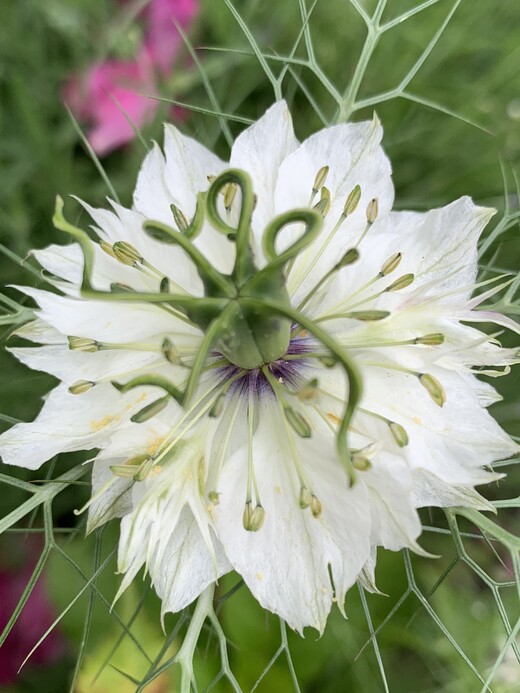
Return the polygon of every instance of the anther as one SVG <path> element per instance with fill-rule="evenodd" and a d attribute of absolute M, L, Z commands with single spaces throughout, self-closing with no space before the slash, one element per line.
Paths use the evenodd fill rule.
<path fill-rule="evenodd" d="M 250 531 L 250 528 L 253 511 L 251 501 L 247 501 L 244 508 L 242 520 L 243 522 L 243 526 L 245 530 Z"/>
<path fill-rule="evenodd" d="M 321 515 L 322 511 L 322 504 L 318 498 L 313 494 L 312 494 L 310 503 L 310 507 L 312 515 L 316 518 L 317 518 Z"/>
<path fill-rule="evenodd" d="M 125 265 L 135 267 L 140 264 L 142 264 L 144 259 L 135 247 L 125 241 L 117 241 L 112 247 L 114 255 L 118 261 Z"/>
<path fill-rule="evenodd" d="M 173 203 L 169 206 L 178 229 L 181 233 L 185 233 L 189 226 L 189 221 L 182 211 Z"/>
<path fill-rule="evenodd" d="M 361 321 L 378 321 L 387 318 L 391 314 L 389 311 L 377 310 L 368 310 L 366 311 L 355 311 L 348 313 L 344 313 L 345 317 Z"/>
<path fill-rule="evenodd" d="M 391 433 L 395 441 L 399 447 L 404 447 L 408 445 L 409 441 L 408 435 L 404 427 L 396 422 L 389 421 L 388 425 Z"/>
<path fill-rule="evenodd" d="M 92 339 L 73 336 L 67 336 L 68 341 L 69 349 L 84 352 L 95 352 L 99 350 L 99 343 L 95 340 Z"/>
<path fill-rule="evenodd" d="M 327 178 L 329 171 L 329 166 L 327 165 L 320 168 L 316 175 L 312 190 L 313 195 L 317 194 L 324 184 Z"/>
<path fill-rule="evenodd" d="M 348 196 L 343 210 L 342 217 L 346 218 L 350 215 L 356 210 L 358 205 L 361 198 L 361 189 L 359 185 L 356 185 L 353 189 Z"/>
<path fill-rule="evenodd" d="M 432 333 L 427 335 L 422 336 L 414 338 L 414 344 L 418 344 L 430 346 L 436 346 L 444 344 L 445 338 L 442 333 Z"/>
<path fill-rule="evenodd" d="M 223 410 L 226 396 L 226 392 L 221 392 L 216 399 L 209 411 L 208 416 L 212 418 L 218 418 L 221 414 Z"/>
<path fill-rule="evenodd" d="M 238 190 L 238 186 L 234 183 L 230 183 L 225 187 L 224 198 L 224 207 L 228 213 L 231 209 Z"/>
<path fill-rule="evenodd" d="M 299 501 L 299 505 L 301 509 L 305 509 L 309 507 L 311 503 L 313 497 L 311 492 L 306 486 L 302 486 L 300 490 Z"/>
<path fill-rule="evenodd" d="M 299 399 L 303 401 L 309 401 L 314 399 L 317 397 L 319 389 L 318 386 L 318 378 L 313 378 L 299 389 L 296 393 Z"/>
<path fill-rule="evenodd" d="M 331 368 L 335 366 L 337 362 L 337 361 L 336 357 L 332 354 L 324 354 L 317 357 L 320 362 L 327 368 Z"/>
<path fill-rule="evenodd" d="M 168 277 L 164 276 L 161 280 L 159 288 L 161 294 L 162 293 L 169 293 L 170 291 L 170 281 Z"/>
<path fill-rule="evenodd" d="M 441 408 L 446 401 L 446 395 L 444 389 L 439 381 L 433 376 L 430 374 L 426 373 L 424 374 L 417 374 L 420 383 L 427 390 L 432 400 Z"/>
<path fill-rule="evenodd" d="M 130 420 L 134 423 L 142 423 L 149 420 L 157 414 L 161 412 L 167 405 L 170 399 L 170 396 L 164 396 L 147 405 L 132 416 Z"/>
<path fill-rule="evenodd" d="M 254 509 L 251 516 L 249 530 L 255 532 L 260 530 L 264 523 L 265 517 L 265 511 L 262 505 L 258 504 Z"/>
<path fill-rule="evenodd" d="M 135 291 L 136 290 L 132 287 L 126 284 L 117 282 L 112 282 L 110 286 L 111 291 L 116 292 L 130 293 Z"/>
<path fill-rule="evenodd" d="M 366 210 L 366 218 L 368 224 L 373 224 L 377 218 L 378 214 L 378 198 L 373 198 L 369 203 Z"/>
<path fill-rule="evenodd" d="M 116 256 L 113 250 L 113 245 L 103 240 L 100 240 L 99 243 L 100 248 L 108 255 L 116 260 Z"/>
<path fill-rule="evenodd" d="M 79 380 L 71 385 L 68 389 L 70 393 L 75 395 L 84 393 L 88 391 L 94 387 L 96 383 L 94 381 L 86 380 Z"/>
<path fill-rule="evenodd" d="M 214 505 L 219 505 L 220 501 L 220 495 L 218 492 L 214 491 L 210 491 L 208 494 L 208 498 L 210 502 Z"/>
<path fill-rule="evenodd" d="M 380 272 L 380 276 L 386 276 L 391 273 L 397 268 L 401 261 L 402 257 L 402 253 L 398 252 L 391 256 L 382 266 Z"/>
<path fill-rule="evenodd" d="M 397 291 L 406 288 L 412 284 L 415 278 L 413 273 L 409 273 L 402 276 L 396 280 L 385 289 L 386 292 Z"/>
<path fill-rule="evenodd" d="M 339 262 L 335 265 L 335 269 L 341 269 L 355 262 L 359 259 L 359 251 L 355 248 L 351 248 L 345 253 Z"/>
<path fill-rule="evenodd" d="M 313 435 L 309 424 L 305 418 L 299 412 L 288 406 L 284 406 L 284 411 L 287 421 L 298 435 L 303 438 L 309 438 Z"/>
<path fill-rule="evenodd" d="M 179 352 L 172 341 L 167 337 L 165 337 L 161 345 L 161 351 L 166 360 L 172 364 L 176 366 L 182 366 L 182 360 Z"/>

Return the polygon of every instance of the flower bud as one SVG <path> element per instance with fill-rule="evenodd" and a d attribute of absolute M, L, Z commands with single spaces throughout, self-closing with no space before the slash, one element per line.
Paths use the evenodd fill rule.
<path fill-rule="evenodd" d="M 125 265 L 132 266 L 134 267 L 143 262 L 143 258 L 136 248 L 125 241 L 117 241 L 112 247 L 114 255 L 118 261 Z"/>
<path fill-rule="evenodd" d="M 402 257 L 402 253 L 398 252 L 391 256 L 382 266 L 380 272 L 380 276 L 385 276 L 391 273 L 397 268 L 401 261 Z"/>
<path fill-rule="evenodd" d="M 94 387 L 96 383 L 94 381 L 86 380 L 79 380 L 71 385 L 68 389 L 70 393 L 75 395 L 77 394 L 81 394 L 88 391 Z"/>
<path fill-rule="evenodd" d="M 402 276 L 396 280 L 384 290 L 388 292 L 400 290 L 405 288 L 409 286 L 413 283 L 415 277 L 413 273 L 409 273 Z"/>
<path fill-rule="evenodd" d="M 356 210 L 360 200 L 361 196 L 361 188 L 357 184 L 349 194 L 346 201 L 343 211 L 342 216 L 346 218 L 350 215 Z"/>
<path fill-rule="evenodd" d="M 444 389 L 439 381 L 433 376 L 430 374 L 427 373 L 423 374 L 418 374 L 418 378 L 420 383 L 428 392 L 433 401 L 439 406 L 442 407 L 446 400 L 446 395 Z"/>

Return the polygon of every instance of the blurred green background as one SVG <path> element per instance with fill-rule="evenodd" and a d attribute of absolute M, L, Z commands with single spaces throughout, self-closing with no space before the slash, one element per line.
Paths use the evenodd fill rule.
<path fill-rule="evenodd" d="M 109 191 L 61 101 L 62 87 L 70 75 L 107 56 L 127 56 L 133 49 L 138 25 L 125 22 L 126 7 L 114 0 L 6 0 L 0 4 L 0 244 L 24 260 L 21 264 L 7 252 L 0 255 L 1 283 L 42 284 L 27 251 L 65 240 L 50 224 L 55 196 L 74 194 L 100 207 Z M 462 1 L 433 50 L 405 90 L 415 99 L 396 97 L 356 110 L 352 119 L 369 118 L 375 109 L 385 128 L 384 145 L 393 163 L 398 208 L 422 209 L 444 204 L 465 193 L 503 212 L 506 199 L 514 213 L 519 207 L 513 172 L 520 172 L 520 7 L 517 2 Z M 485 679 L 507 637 L 503 619 L 518 619 L 518 601 L 509 559 L 468 525 L 461 528 L 478 536 L 465 539 L 470 555 L 483 567 L 481 576 L 461 560 L 441 513 L 425 514 L 424 523 L 441 530 L 426 532 L 421 544 L 442 558 L 426 560 L 382 553 L 377 574 L 382 595 L 366 597 L 374 628 L 379 625 L 406 591 L 415 588 L 377 635 L 389 689 L 400 693 L 480 691 L 482 684 L 460 652 L 465 654 Z M 53 505 L 56 549 L 52 551 L 44 577 L 56 616 L 84 589 L 58 626 L 66 643 L 64 655 L 46 668 L 28 664 L 8 691 L 69 691 L 79 653 L 83 653 L 73 690 L 133 692 L 151 664 L 130 637 L 125 637 L 93 685 L 92 681 L 129 622 L 136 641 L 153 661 L 163 647 L 166 660 L 181 642 L 173 636 L 164 644 L 156 596 L 139 579 L 111 615 L 108 607 L 119 583 L 112 558 L 92 589 L 84 583 L 117 545 L 117 526 L 111 524 L 102 534 L 86 539 L 72 512 L 86 499 L 89 487 L 77 485 L 58 495 Z M 183 110 L 181 127 L 225 157 L 229 150 L 220 119 L 203 111 L 210 109 L 254 119 L 275 99 L 271 85 L 240 26 L 224 0 L 203 0 L 189 38 L 196 48 L 201 70 L 187 50 L 161 88 L 161 97 L 194 106 Z M 364 605 L 355 587 L 347 599 L 348 622 L 335 613 L 320 641 L 310 632 L 304 640 L 288 632 L 288 644 L 258 684 L 257 691 L 291 691 L 296 688 L 288 658 L 289 651 L 302 692 L 385 691 L 372 644 L 358 654 L 371 635 Z M 358 99 L 369 99 L 398 87 L 445 20 L 454 2 L 439 0 L 404 22 L 397 23 L 382 36 L 361 83 Z M 220 616 L 229 641 L 231 665 L 244 691 L 250 691 L 285 638 L 277 619 L 261 611 L 243 587 L 224 603 Z M 348 0 L 317 0 L 309 23 L 316 60 L 333 85 L 342 93 L 352 77 L 367 34 L 362 19 Z M 276 77 L 284 65 L 278 57 L 290 54 L 302 27 L 299 0 L 235 0 L 234 5 L 249 27 Z M 280 89 L 292 106 L 297 134 L 301 139 L 335 117 L 336 104 L 319 79 L 305 64 L 308 55 L 302 38 Z M 41 396 L 54 384 L 51 377 L 25 369 L 6 353 L 1 353 L 0 426 L 33 418 L 41 405 Z M 128 204 L 145 147 L 138 139 L 101 161 L 123 204 Z M 512 222 L 483 259 L 483 271 L 518 271 L 520 256 L 518 225 Z M 520 389 L 518 371 L 496 383 L 505 399 L 491 410 L 506 429 L 519 436 Z M 201 690 L 219 673 L 217 640 L 207 633 L 196 656 Z M 11 569 L 22 561 L 28 532 L 6 533 L 0 541 L 0 570 Z M 492 688 L 497 693 L 520 691 L 520 669 L 511 648 L 498 668 Z M 508 480 L 487 490 L 490 498 L 519 496 L 518 474 L 513 467 Z M 6 514 L 28 496 L 4 483 L 0 487 L 1 513 Z M 85 458 L 69 455 L 31 476 L 34 480 L 57 475 Z M 418 0 L 389 0 L 382 20 L 388 22 L 419 5 Z M 144 140 L 161 139 L 161 122 L 169 116 L 170 104 L 162 102 L 154 122 L 143 130 Z M 179 682 L 175 669 L 149 683 L 147 691 L 176 691 Z M 460 118 L 416 102 L 426 99 L 459 114 Z M 514 530 L 515 515 L 505 512 L 501 524 Z M 244 125 L 231 119 L 225 122 L 234 136 Z M 1 466 L 0 472 L 28 479 L 24 472 Z M 222 581 L 220 595 L 238 581 L 236 576 Z M 33 530 L 43 526 L 40 513 L 29 517 Z M 212 690 L 233 690 L 223 678 Z M 171 633 L 177 618 L 167 616 L 166 632 Z M 36 558 L 40 549 L 37 541 L 26 550 Z M 376 2 L 358 2 L 371 14 Z M 441 630 L 443 624 L 456 642 L 455 647 Z M 2 346 L 9 339 L 9 328 L 2 329 Z M 20 295 L 8 288 L 5 293 L 20 301 Z M 497 591 L 497 581 L 511 584 Z M 18 528 L 29 527 L 27 517 Z"/>

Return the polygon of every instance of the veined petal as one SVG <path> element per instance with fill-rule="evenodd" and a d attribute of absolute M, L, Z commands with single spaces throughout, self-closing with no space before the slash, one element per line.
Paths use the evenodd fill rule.
<path fill-rule="evenodd" d="M 309 509 L 301 510 L 298 499 L 300 490 L 291 462 L 291 454 L 275 410 L 271 412 L 266 404 L 261 414 L 259 426 L 253 440 L 253 455 L 261 501 L 265 511 L 265 524 L 256 532 L 247 532 L 242 525 L 246 486 L 247 450 L 241 449 L 227 461 L 223 469 L 219 485 L 220 501 L 214 512 L 218 533 L 230 562 L 243 578 L 254 595 L 263 606 L 283 617 L 291 627 L 301 633 L 306 626 L 311 626 L 322 632 L 335 595 L 327 569 L 331 565 L 340 604 L 346 590 L 355 580 L 369 554 L 370 518 L 363 484 L 349 490 L 344 472 L 334 460 L 322 462 L 331 476 L 316 473 L 314 477 L 321 487 L 322 517 L 314 518 Z"/>
<path fill-rule="evenodd" d="M 284 160 L 297 148 L 298 142 L 294 135 L 291 116 L 285 101 L 280 101 L 271 106 L 259 120 L 240 134 L 233 145 L 230 161 L 230 166 L 247 171 L 251 176 L 254 183 L 254 191 L 258 198 L 258 202 L 253 215 L 252 227 L 258 243 L 258 253 L 262 253 L 261 246 L 262 235 L 265 228 L 275 215 L 274 204 L 274 194 L 280 166 Z"/>
<path fill-rule="evenodd" d="M 78 396 L 70 394 L 65 385 L 59 384 L 48 396 L 37 418 L 32 423 L 18 423 L 0 436 L 0 454 L 4 463 L 34 469 L 39 468 L 43 463 L 58 453 L 95 448 L 123 421 L 127 420 L 137 411 L 150 402 L 150 390 L 132 391 L 123 396 L 109 384 L 103 384 Z"/>

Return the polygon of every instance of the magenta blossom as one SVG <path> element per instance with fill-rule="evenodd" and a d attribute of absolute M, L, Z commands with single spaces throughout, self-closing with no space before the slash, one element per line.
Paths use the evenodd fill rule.
<path fill-rule="evenodd" d="M 186 28 L 194 18 L 198 9 L 197 0 L 151 0 L 140 15 L 145 26 L 143 43 L 135 59 L 126 61 L 111 59 L 92 65 L 82 77 L 74 76 L 65 87 L 63 98 L 80 120 L 92 124 L 87 137 L 96 154 L 103 156 L 133 139 L 135 127 L 140 128 L 152 121 L 158 108 L 159 102 L 147 96 L 156 92 L 157 78 L 166 75 L 171 69 L 181 41 L 176 24 Z"/>
<path fill-rule="evenodd" d="M 44 580 L 39 578 L 29 598 L 7 638 L 0 650 L 0 686 L 12 684 L 16 678 L 18 670 L 27 654 L 52 623 L 56 615 L 46 592 Z M 26 555 L 22 557 L 23 563 L 18 566 L 6 567 L 0 566 L 0 632 L 4 629 L 17 604 L 34 568 L 35 560 Z M 28 665 L 43 665 L 55 662 L 67 652 L 62 634 L 58 630 L 53 629 L 30 658 Z M 41 546 L 36 542 L 29 544 L 31 553 L 37 554 Z M 5 546 L 7 555 L 12 554 L 12 547 Z"/>

